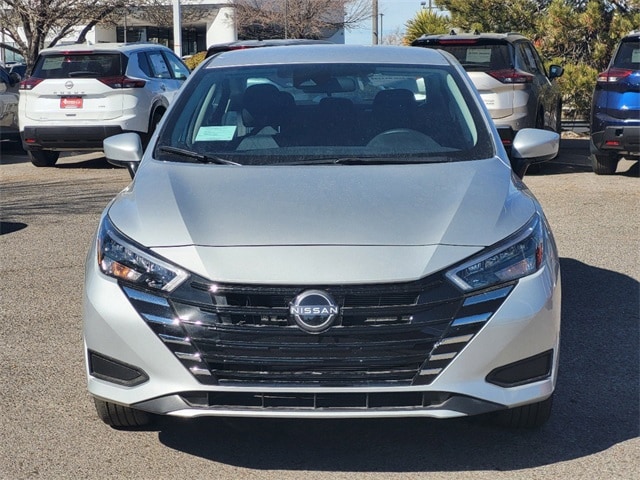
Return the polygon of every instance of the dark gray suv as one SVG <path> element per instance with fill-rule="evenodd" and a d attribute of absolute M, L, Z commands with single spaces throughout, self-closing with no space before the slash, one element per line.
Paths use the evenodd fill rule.
<path fill-rule="evenodd" d="M 21 79 L 19 74 L 10 71 L 0 63 L 0 142 L 19 140 L 18 117 L 18 84 Z"/>

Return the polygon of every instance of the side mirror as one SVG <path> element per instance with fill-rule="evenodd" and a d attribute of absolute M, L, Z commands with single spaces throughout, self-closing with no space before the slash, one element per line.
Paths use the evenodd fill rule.
<path fill-rule="evenodd" d="M 546 130 L 529 128 L 518 131 L 513 141 L 511 152 L 511 165 L 514 172 L 518 177 L 522 178 L 530 165 L 547 161 L 556 157 L 559 151 L 560 135 L 554 132 Z"/>
<path fill-rule="evenodd" d="M 124 133 L 106 138 L 103 142 L 104 152 L 108 162 L 113 165 L 127 168 L 131 177 L 134 177 L 144 152 L 140 136 L 136 133 Z"/>
<path fill-rule="evenodd" d="M 551 65 L 549 68 L 549 79 L 552 80 L 561 77 L 564 73 L 564 68 L 558 65 Z"/>

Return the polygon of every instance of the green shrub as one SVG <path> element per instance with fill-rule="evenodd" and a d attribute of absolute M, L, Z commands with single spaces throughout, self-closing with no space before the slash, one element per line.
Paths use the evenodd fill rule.
<path fill-rule="evenodd" d="M 186 59 L 185 62 L 189 69 L 193 71 L 205 58 L 206 54 L 206 51 L 202 51 L 204 52 L 199 52 Z"/>
<path fill-rule="evenodd" d="M 592 98 L 598 71 L 594 68 L 585 64 L 573 64 L 569 63 L 564 65 L 565 73 L 558 81 L 563 97 L 563 104 L 565 108 L 565 114 L 568 118 L 579 119 L 588 119 L 589 116 Z"/>

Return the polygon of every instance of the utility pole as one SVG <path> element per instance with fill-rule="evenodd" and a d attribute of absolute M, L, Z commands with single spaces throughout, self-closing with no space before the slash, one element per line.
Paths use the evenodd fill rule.
<path fill-rule="evenodd" d="M 375 45 L 379 44 L 378 31 L 378 0 L 372 0 L 372 44 Z"/>
<path fill-rule="evenodd" d="M 174 51 L 179 58 L 182 58 L 182 49 L 181 26 L 181 11 L 180 0 L 173 0 L 173 31 L 174 47 Z"/>
<path fill-rule="evenodd" d="M 285 9 L 284 28 L 284 38 L 287 39 L 288 37 L 288 0 L 285 0 Z"/>

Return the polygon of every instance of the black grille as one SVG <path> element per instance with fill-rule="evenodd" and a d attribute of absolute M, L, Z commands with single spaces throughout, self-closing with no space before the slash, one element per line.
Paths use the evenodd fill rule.
<path fill-rule="evenodd" d="M 347 409 L 351 410 L 356 409 L 368 410 L 398 408 L 423 408 L 432 406 L 441 405 L 451 398 L 451 394 L 436 392 L 410 392 L 326 393 L 275 393 L 253 392 L 188 392 L 181 395 L 182 399 L 193 407 L 240 409 L 254 409 L 258 410 L 282 408 L 286 409 L 293 408 L 300 410 L 308 410 L 329 409 L 334 410 Z"/>
<path fill-rule="evenodd" d="M 477 332 L 508 294 L 510 287 L 502 293 L 472 302 L 438 275 L 418 281 L 396 284 L 344 286 L 275 286 L 216 284 L 199 279 L 184 284 L 167 298 L 125 287 L 125 292 L 147 323 L 202 384 L 250 386 L 302 386 L 315 387 L 400 386 L 430 383 Z M 310 289 L 324 290 L 340 305 L 340 313 L 331 329 L 316 334 L 303 331 L 289 316 L 289 305 L 298 294 Z M 465 320 L 462 325 L 456 325 L 456 319 Z"/>

